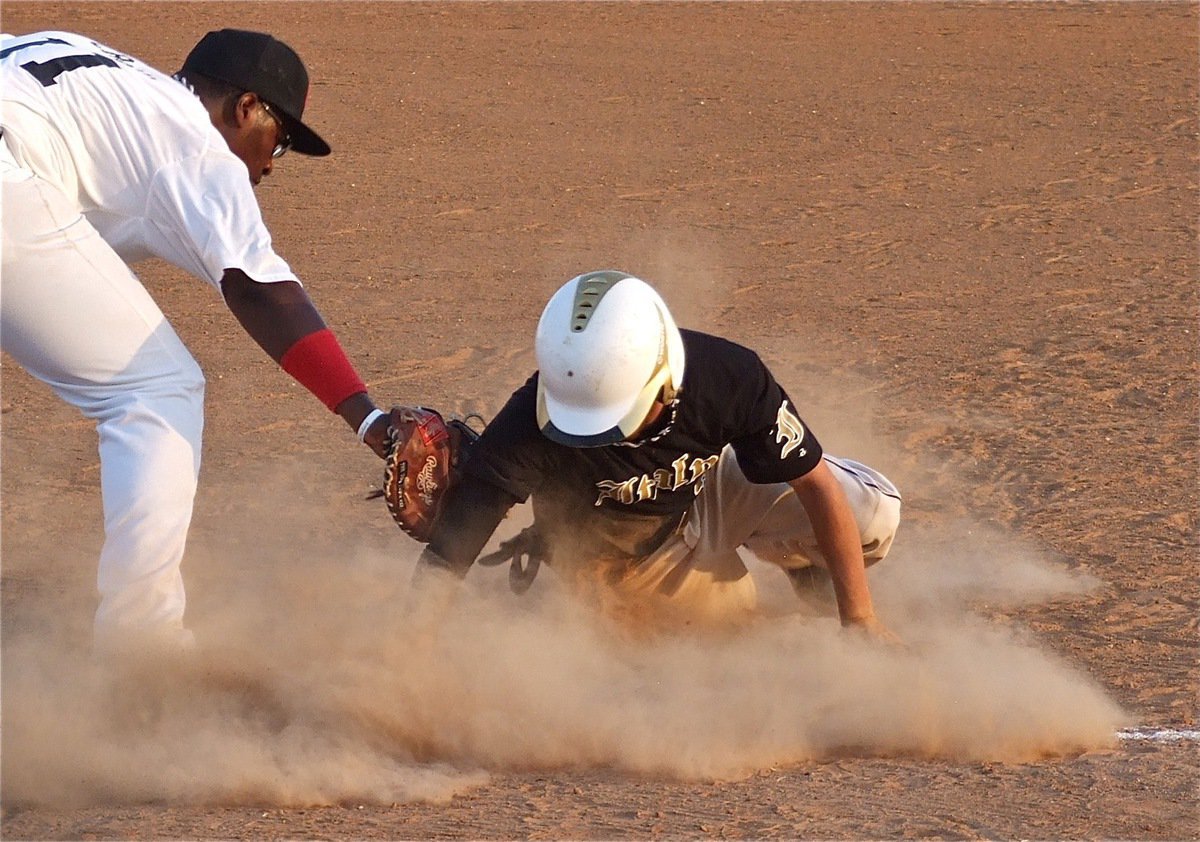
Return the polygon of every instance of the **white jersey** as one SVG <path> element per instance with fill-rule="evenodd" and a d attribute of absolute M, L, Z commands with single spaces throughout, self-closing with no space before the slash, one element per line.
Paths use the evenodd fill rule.
<path fill-rule="evenodd" d="M 196 95 L 178 81 L 133 58 L 84 37 L 67 32 L 42 32 L 18 37 L 0 34 L 0 122 L 4 141 L 19 164 L 63 190 L 110 246 L 128 263 L 155 255 L 217 286 L 226 269 L 237 268 L 258 282 L 297 280 L 287 263 L 275 254 L 245 164 L 231 152 Z"/>

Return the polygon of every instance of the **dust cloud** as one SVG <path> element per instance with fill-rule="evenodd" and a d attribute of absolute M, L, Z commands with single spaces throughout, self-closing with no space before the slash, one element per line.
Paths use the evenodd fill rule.
<path fill-rule="evenodd" d="M 190 619 L 201 645 L 187 657 L 115 666 L 94 661 L 75 637 L 55 635 L 51 624 L 5 636 L 3 656 L 3 800 L 6 805 L 28 802 L 72 806 L 134 802 L 303 805 L 444 800 L 481 784 L 492 771 L 598 767 L 683 779 L 732 779 L 766 768 L 846 755 L 1020 762 L 1110 747 L 1129 718 L 1087 674 L 1052 653 L 1005 612 L 1024 603 L 1082 595 L 1098 584 L 1003 530 L 964 516 L 945 516 L 921 505 L 922 467 L 905 461 L 870 429 L 870 387 L 822 390 L 812 372 L 792 369 L 779 378 L 805 382 L 809 392 L 789 387 L 808 422 L 836 432 L 833 451 L 877 465 L 906 489 L 916 488 L 914 516 L 903 523 L 891 556 L 870 572 L 879 615 L 906 642 L 902 649 L 874 643 L 840 629 L 831 607 L 799 603 L 780 572 L 749 558 L 759 591 L 762 615 L 739 629 L 636 634 L 575 599 L 548 569 L 521 598 L 508 591 L 504 568 L 474 568 L 441 618 L 411 597 L 417 546 L 396 532 L 396 550 L 360 549 L 349 555 L 275 521 L 267 489 L 296 487 L 294 482 L 262 482 L 241 516 L 254 526 L 255 566 L 207 584 L 216 594 Z M 855 397 L 855 412 L 814 398 L 835 393 Z"/>
<path fill-rule="evenodd" d="M 605 766 L 684 779 L 730 779 L 764 768 L 847 754 L 1018 761 L 1108 747 L 1127 718 L 1086 674 L 1045 651 L 1021 629 L 984 621 L 965 606 L 970 597 L 1022 599 L 1080 592 L 1087 583 L 1026 553 L 1006 560 L 1002 577 L 993 558 L 923 557 L 911 547 L 904 560 L 889 558 L 873 572 L 880 611 L 908 645 L 903 649 L 882 647 L 843 632 L 828 612 L 782 608 L 785 579 L 774 570 L 756 564 L 764 616 L 736 632 L 694 631 L 653 636 L 630 634 L 578 602 L 546 570 L 523 598 L 508 592 L 502 569 L 475 569 L 458 590 L 457 602 L 432 632 L 409 623 L 409 574 L 415 559 L 300 557 L 287 572 L 266 570 L 277 598 L 263 605 L 253 587 L 229 594 L 220 612 L 195 620 L 201 646 L 191 657 L 112 668 L 50 637 L 27 635 L 4 641 L 3 801 L 74 805 L 144 802 L 290 805 L 447 799 L 486 780 L 488 770 Z"/>

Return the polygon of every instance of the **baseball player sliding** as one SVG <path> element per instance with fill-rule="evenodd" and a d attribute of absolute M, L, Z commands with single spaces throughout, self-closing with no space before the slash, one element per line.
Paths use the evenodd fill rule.
<path fill-rule="evenodd" d="M 330 146 L 302 121 L 308 89 L 307 71 L 295 51 L 267 34 L 227 29 L 204 35 L 174 78 L 86 37 L 60 31 L 0 37 L 0 179 L 4 212 L 0 333 L 3 350 L 98 425 L 105 532 L 98 573 L 100 601 L 94 622 L 96 645 L 105 650 L 145 644 L 179 646 L 191 641 L 183 622 L 186 595 L 180 572 L 200 464 L 205 377 L 127 263 L 155 255 L 216 286 L 247 333 L 282 367 L 348 423 L 375 452 L 384 455 L 387 422 L 295 275 L 274 250 L 252 190 L 288 149 L 316 157 L 329 154 Z"/>
<path fill-rule="evenodd" d="M 511 398 L 470 449 L 460 477 L 449 487 L 418 567 L 414 595 L 439 603 L 456 589 L 440 569 L 464 576 L 510 507 L 532 497 L 537 541 L 515 539 L 514 559 L 544 553 L 547 562 L 624 612 L 672 621 L 724 620 L 744 616 L 756 603 L 755 585 L 736 549 L 743 544 L 787 572 L 800 592 L 815 570 L 827 571 L 842 624 L 894 641 L 894 635 L 876 618 L 865 567 L 886 557 L 899 523 L 900 494 L 882 474 L 856 462 L 829 455 L 799 417 L 794 404 L 755 352 L 719 337 L 677 328 L 661 297 L 644 281 L 615 270 L 581 274 L 560 288 L 545 307 L 536 332 L 537 371 Z"/>

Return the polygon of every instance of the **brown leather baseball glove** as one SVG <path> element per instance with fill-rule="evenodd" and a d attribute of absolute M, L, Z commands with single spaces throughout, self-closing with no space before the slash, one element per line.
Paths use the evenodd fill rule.
<path fill-rule="evenodd" d="M 383 496 L 390 513 L 400 528 L 418 541 L 427 542 L 437 518 L 441 511 L 447 490 L 459 479 L 472 445 L 478 440 L 480 434 L 463 419 L 454 417 L 448 420 L 435 410 L 422 407 L 396 406 L 391 409 L 389 417 L 389 447 L 385 465 L 383 489 L 369 496 Z"/>

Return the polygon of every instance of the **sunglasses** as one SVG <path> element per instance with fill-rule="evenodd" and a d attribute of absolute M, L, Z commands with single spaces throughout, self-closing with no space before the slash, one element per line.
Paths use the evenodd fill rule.
<path fill-rule="evenodd" d="M 286 153 L 291 147 L 292 141 L 283 121 L 270 105 L 264 100 L 260 99 L 259 102 L 266 113 L 277 123 L 279 130 L 279 139 L 272 152 L 272 158 L 277 159 Z"/>

